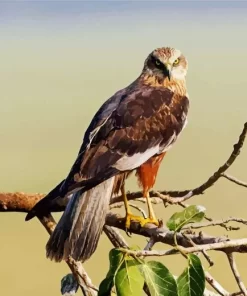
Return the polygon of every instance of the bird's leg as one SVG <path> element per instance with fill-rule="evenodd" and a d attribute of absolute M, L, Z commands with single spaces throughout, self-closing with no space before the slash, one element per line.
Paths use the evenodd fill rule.
<path fill-rule="evenodd" d="M 150 197 L 149 192 L 150 191 L 146 191 L 145 193 L 144 191 L 144 196 L 145 196 L 147 200 L 148 212 L 149 216 L 146 220 L 146 221 L 145 225 L 147 223 L 151 223 L 156 225 L 159 226 L 159 222 L 155 216 L 153 208 Z"/>
<path fill-rule="evenodd" d="M 130 227 L 131 221 L 135 221 L 140 223 L 141 226 L 146 225 L 144 224 L 149 223 L 149 219 L 147 217 L 147 219 L 141 216 L 136 216 L 131 213 L 130 207 L 128 203 L 128 201 L 125 190 L 124 183 L 121 187 L 121 190 L 124 202 L 126 212 L 125 225 L 126 229 L 129 229 Z M 151 221 L 150 223 L 152 223 Z"/>
<path fill-rule="evenodd" d="M 128 201 L 125 190 L 124 183 L 121 188 L 122 195 L 124 202 L 126 213 L 126 220 L 125 225 L 128 230 L 130 228 L 130 224 L 131 220 L 130 218 L 132 215 L 130 209 L 130 205 L 129 207 Z"/>

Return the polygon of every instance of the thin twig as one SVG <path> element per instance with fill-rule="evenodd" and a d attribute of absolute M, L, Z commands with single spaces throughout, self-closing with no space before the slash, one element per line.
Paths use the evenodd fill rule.
<path fill-rule="evenodd" d="M 228 174 L 224 173 L 222 173 L 221 176 L 236 184 L 247 188 L 247 182 L 244 182 Z"/>
<path fill-rule="evenodd" d="M 98 292 L 98 291 L 97 287 L 93 285 L 91 280 L 90 278 L 83 267 L 81 262 L 77 261 L 76 261 L 71 257 L 69 257 L 67 261 L 66 261 L 69 266 L 71 269 L 80 286 L 82 286 L 85 294 L 89 296 L 96 296 Z"/>
<path fill-rule="evenodd" d="M 215 264 L 214 263 L 210 257 L 205 250 L 202 250 L 202 253 L 207 261 L 208 261 L 210 267 L 211 267 Z M 183 236 L 187 238 L 191 245 L 195 247 L 196 245 L 193 241 L 186 233 L 182 233 Z"/>
<path fill-rule="evenodd" d="M 247 221 L 246 219 L 230 217 L 223 220 L 214 220 L 211 218 L 205 215 L 204 218 L 206 220 L 210 222 L 211 223 L 197 223 L 191 224 L 188 226 L 186 226 L 183 228 L 184 230 L 189 229 L 196 229 L 204 227 L 213 226 L 219 226 L 224 228 L 228 231 L 234 230 L 238 230 L 241 228 L 237 227 L 229 226 L 225 225 L 226 223 L 231 222 L 231 221 L 240 223 L 245 224 L 247 225 Z M 179 205 L 183 208 L 187 208 L 189 205 L 182 202 L 179 202 L 178 205 Z"/>
<path fill-rule="evenodd" d="M 137 205 L 130 203 L 128 203 L 130 207 L 137 209 L 142 215 L 145 218 L 147 218 L 147 214 L 146 214 L 145 210 L 140 207 L 137 206 Z M 119 208 L 123 207 L 124 205 L 124 203 L 123 202 L 119 202 L 110 206 L 110 209 Z"/>
<path fill-rule="evenodd" d="M 151 250 L 155 244 L 156 242 L 155 238 L 153 237 L 151 237 L 148 242 L 144 249 L 145 250 Z"/>
<path fill-rule="evenodd" d="M 144 209 L 141 208 L 134 204 L 130 203 L 129 202 L 129 206 L 136 209 L 140 212 L 141 212 L 141 213 L 146 220 L 147 216 L 147 215 Z"/>
<path fill-rule="evenodd" d="M 217 292 L 221 295 L 224 296 L 230 296 L 230 293 L 225 290 L 211 275 L 209 272 L 205 271 L 204 270 L 205 276 L 205 277 L 207 281 L 215 290 Z"/>
<path fill-rule="evenodd" d="M 214 263 L 211 258 L 205 250 L 202 251 L 202 252 L 205 258 L 208 262 L 209 263 L 209 267 L 211 267 L 215 264 Z"/>
<path fill-rule="evenodd" d="M 222 226 L 228 230 L 237 230 L 240 228 L 228 227 L 225 225 L 224 224 L 231 222 L 235 222 L 240 223 L 246 225 L 247 225 L 247 220 L 245 219 L 233 217 L 230 217 L 225 219 L 219 220 L 214 220 L 210 222 L 196 223 L 194 223 L 184 227 L 183 229 L 196 229 L 213 226 Z"/>
<path fill-rule="evenodd" d="M 244 296 L 247 296 L 247 290 L 242 280 L 238 270 L 237 267 L 237 266 L 232 253 L 228 253 L 227 255 L 230 266 L 236 281 L 238 285 Z"/>

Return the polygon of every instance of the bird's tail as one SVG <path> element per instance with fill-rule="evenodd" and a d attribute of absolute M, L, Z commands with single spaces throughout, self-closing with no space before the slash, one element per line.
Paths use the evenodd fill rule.
<path fill-rule="evenodd" d="M 62 198 L 60 203 L 57 202 L 57 200 L 60 196 L 60 189 L 62 185 L 65 181 L 63 180 L 51 191 L 42 199 L 38 202 L 35 205 L 28 213 L 26 216 L 25 220 L 28 221 L 35 217 L 36 216 L 44 216 L 49 213 L 55 210 L 56 211 L 60 211 L 64 209 L 66 204 L 68 203 L 68 199 L 64 197 Z"/>
<path fill-rule="evenodd" d="M 58 262 L 69 257 L 70 256 L 76 260 L 85 261 L 93 254 L 96 248 L 104 225 L 107 212 L 108 212 L 110 200 L 112 194 L 114 182 L 114 177 L 111 178 L 101 183 L 95 187 L 83 193 L 80 191 L 74 193 L 62 216 L 50 238 L 46 246 L 47 257 Z"/>

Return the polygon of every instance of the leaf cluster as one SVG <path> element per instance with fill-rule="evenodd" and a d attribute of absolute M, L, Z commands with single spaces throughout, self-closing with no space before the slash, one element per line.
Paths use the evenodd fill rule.
<path fill-rule="evenodd" d="M 105 279 L 100 284 L 98 296 L 109 296 L 113 295 L 122 296 L 139 296 L 143 295 L 143 289 L 148 295 L 155 296 L 202 296 L 205 288 L 205 276 L 201 262 L 198 256 L 194 254 L 185 255 L 187 260 L 187 266 L 181 274 L 176 280 L 167 267 L 160 262 L 156 261 L 147 261 L 126 253 L 116 247 L 110 251 L 109 255 L 110 267 Z M 198 206 L 189 206 L 181 212 L 173 214 L 167 223 L 167 227 L 172 231 L 174 231 L 174 239 L 177 232 L 181 230 L 187 224 L 201 221 L 205 214 L 205 208 Z"/>

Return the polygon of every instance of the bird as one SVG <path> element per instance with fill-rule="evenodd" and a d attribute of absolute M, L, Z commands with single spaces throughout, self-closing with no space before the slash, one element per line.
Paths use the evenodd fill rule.
<path fill-rule="evenodd" d="M 147 223 L 159 224 L 154 212 L 150 201 L 149 192 L 154 186 L 159 167 L 166 153 L 173 145 L 186 125 L 189 107 L 189 98 L 186 85 L 186 76 L 188 68 L 188 61 L 180 50 L 170 47 L 161 47 L 153 50 L 146 58 L 140 75 L 128 86 L 118 91 L 106 101 L 102 105 L 96 113 L 86 131 L 77 157 L 67 177 L 63 180 L 41 200 L 37 203 L 27 215 L 26 220 L 46 215 L 54 204 L 61 207 L 67 204 L 63 214 L 46 244 L 46 256 L 52 260 L 59 262 L 70 257 L 83 262 L 89 259 L 96 250 L 105 221 L 112 195 L 121 191 L 126 211 L 125 222 L 126 229 L 130 228 L 131 221 L 136 221 L 143 225 Z M 148 218 L 139 217 L 132 214 L 128 202 L 125 190 L 125 181 L 132 172 L 136 172 L 139 184 L 147 201 L 149 215 Z"/>

